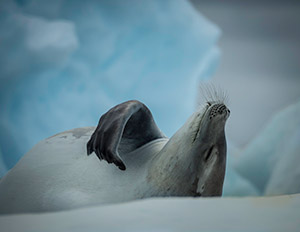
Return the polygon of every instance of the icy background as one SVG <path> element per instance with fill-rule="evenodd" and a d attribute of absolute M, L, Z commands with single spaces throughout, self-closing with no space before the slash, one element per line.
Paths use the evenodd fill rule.
<path fill-rule="evenodd" d="M 209 78 L 218 64 L 219 52 L 215 45 L 220 33 L 217 27 L 199 14 L 189 2 L 168 0 L 141 1 L 137 0 L 125 1 L 121 0 L 105 1 L 78 1 L 70 0 L 36 1 L 32 0 L 18 1 L 8 0 L 0 2 L 0 60 L 0 87 L 0 143 L 5 165 L 10 169 L 23 154 L 39 141 L 56 133 L 73 128 L 93 125 L 97 125 L 100 115 L 116 104 L 131 99 L 137 99 L 145 103 L 151 110 L 159 126 L 166 135 L 171 136 L 185 121 L 194 110 L 198 82 Z"/>
<path fill-rule="evenodd" d="M 225 178 L 224 196 L 232 195 L 236 196 L 255 195 L 271 195 L 292 194 L 300 192 L 300 181 L 299 183 L 300 174 L 300 101 L 291 105 L 275 115 L 271 119 L 254 140 L 249 143 L 243 151 L 237 151 L 233 148 L 229 146 L 228 151 L 228 162 L 227 174 Z"/>
<path fill-rule="evenodd" d="M 241 1 L 237 0 L 191 0 L 195 7 L 205 16 L 218 25 L 222 32 L 218 45 L 222 53 L 220 65 L 212 78 L 213 82 L 227 90 L 229 97 L 229 106 L 232 113 L 227 124 L 227 136 L 229 140 L 234 142 L 238 147 L 243 148 L 258 135 L 273 115 L 284 109 L 288 106 L 300 100 L 300 26 L 300 0 L 245 0 Z"/>
<path fill-rule="evenodd" d="M 232 0 L 226 5 L 212 1 L 193 1 L 194 6 L 188 1 L 123 1 L 119 0 L 107 1 L 72 1 L 64 0 L 44 1 L 22 0 L 16 1 L 6 0 L 0 2 L 0 161 L 0 177 L 13 166 L 21 156 L 40 140 L 62 131 L 77 127 L 96 125 L 100 115 L 116 104 L 129 99 L 139 99 L 149 106 L 159 126 L 166 135 L 171 136 L 184 122 L 197 106 L 197 87 L 200 81 L 210 80 L 226 89 L 230 97 L 229 107 L 232 113 L 227 125 L 228 149 L 228 161 L 224 189 L 224 196 L 268 195 L 287 194 L 300 192 L 299 177 L 300 112 L 299 99 L 300 94 L 299 69 L 297 48 L 292 46 L 300 35 L 296 26 L 298 16 L 296 7 L 276 2 L 273 6 L 266 5 L 248 4 L 246 8 Z M 216 45 L 221 33 L 220 29 L 200 14 L 195 7 L 216 21 L 224 31 L 220 44 L 223 51 L 220 68 L 215 72 L 219 63 L 220 53 Z M 276 29 L 280 21 L 280 40 Z M 252 15 L 256 16 L 257 21 L 253 21 Z"/>
<path fill-rule="evenodd" d="M 300 26 L 300 2 L 296 0 L 288 0 L 284 1 L 278 0 L 271 1 L 266 0 L 254 1 L 247 0 L 243 1 L 231 0 L 224 1 L 212 0 L 192 0 L 195 7 L 204 15 L 217 24 L 223 32 L 218 44 L 222 52 L 220 64 L 211 81 L 227 90 L 229 97 L 229 107 L 232 113 L 227 123 L 226 130 L 227 139 L 229 144 L 227 173 L 225 178 L 224 195 L 268 195 L 300 192 L 299 179 L 300 170 L 299 166 L 300 156 L 299 148 L 300 140 L 299 104 L 300 98 Z"/>

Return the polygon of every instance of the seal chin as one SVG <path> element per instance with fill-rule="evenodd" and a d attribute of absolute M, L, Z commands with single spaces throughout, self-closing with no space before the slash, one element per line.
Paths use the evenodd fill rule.
<path fill-rule="evenodd" d="M 194 139 L 192 153 L 197 154 L 195 161 L 197 164 L 195 168 L 197 175 L 196 181 L 197 183 L 197 187 L 196 192 L 203 197 L 208 196 L 222 196 L 222 190 L 225 173 L 226 159 L 226 148 L 225 125 L 230 113 L 229 109 L 223 103 L 216 103 L 214 104 L 208 105 L 202 110 L 203 114 L 196 118 L 198 130 Z"/>

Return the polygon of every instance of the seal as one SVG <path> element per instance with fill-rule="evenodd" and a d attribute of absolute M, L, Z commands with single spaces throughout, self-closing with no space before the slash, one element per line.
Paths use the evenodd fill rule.
<path fill-rule="evenodd" d="M 42 141 L 32 148 L 0 182 L 0 213 L 16 213 L 56 211 L 101 204 L 122 202 L 151 197 L 184 196 L 220 196 L 222 192 L 226 161 L 226 153 L 225 124 L 230 112 L 223 102 L 209 102 L 198 111 L 194 113 L 180 129 L 169 139 L 162 133 L 156 124 L 149 109 L 143 103 L 134 100 L 125 102 L 114 107 L 102 116 L 96 129 L 92 127 L 75 129 L 58 134 Z M 108 162 L 98 162 L 99 158 Z"/>

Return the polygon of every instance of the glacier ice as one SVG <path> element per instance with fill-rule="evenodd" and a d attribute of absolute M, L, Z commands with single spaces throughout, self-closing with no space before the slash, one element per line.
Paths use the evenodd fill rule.
<path fill-rule="evenodd" d="M 138 99 L 147 104 L 151 110 L 160 128 L 169 136 L 179 128 L 193 111 L 195 106 L 197 87 L 197 82 L 210 77 L 218 63 L 219 51 L 215 45 L 220 33 L 219 29 L 196 11 L 188 1 L 157 0 L 141 2 L 137 0 L 125 1 L 120 0 L 104 1 L 75 1 L 65 0 L 41 1 L 27 0 L 19 1 L 7 0 L 0 3 L 0 84 L 0 132 L 0 144 L 5 165 L 10 169 L 26 151 L 40 140 L 56 133 L 73 128 L 97 124 L 100 115 L 114 105 L 129 99 Z"/>
<path fill-rule="evenodd" d="M 1 151 L 1 147 L 0 150 L 0 178 L 5 175 L 5 174 L 7 171 L 6 165 L 4 164 L 3 159 L 2 152 Z"/>
<path fill-rule="evenodd" d="M 300 127 L 299 125 L 296 131 L 290 135 L 290 141 L 287 142 L 285 151 L 283 149 L 283 156 L 277 162 L 272 172 L 272 174 L 265 188 L 265 195 L 272 195 L 291 194 L 300 193 L 300 169 L 299 165 L 300 161 Z"/>
<path fill-rule="evenodd" d="M 232 142 L 228 142 L 227 165 L 223 191 L 223 196 L 276 195 L 300 193 L 300 167 L 299 169 L 300 155 L 300 101 L 277 113 L 268 123 L 253 141 L 248 144 L 245 149 L 240 150 L 233 146 Z"/>
<path fill-rule="evenodd" d="M 300 154 L 299 150 L 300 146 L 300 101 L 291 105 L 275 115 L 261 132 L 246 148 L 241 154 L 234 167 L 238 174 L 251 182 L 258 190 L 260 194 L 272 195 L 298 193 L 300 192 L 300 185 L 299 181 L 300 173 Z"/>
<path fill-rule="evenodd" d="M 259 193 L 256 187 L 247 179 L 243 177 L 236 171 L 235 167 L 236 163 L 239 159 L 240 158 L 241 150 L 234 145 L 230 140 L 228 143 L 227 141 L 227 159 L 226 170 L 223 188 L 223 196 L 255 196 L 259 195 Z"/>

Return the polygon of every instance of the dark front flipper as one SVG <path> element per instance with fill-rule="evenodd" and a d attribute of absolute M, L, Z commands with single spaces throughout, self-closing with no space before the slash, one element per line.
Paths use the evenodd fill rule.
<path fill-rule="evenodd" d="M 116 106 L 111 109 L 100 118 L 98 125 L 87 144 L 87 151 L 88 155 L 94 151 L 100 160 L 104 159 L 109 163 L 113 163 L 122 170 L 126 169 L 125 165 L 119 155 L 119 150 L 121 150 L 129 152 L 153 140 L 160 138 L 164 138 L 165 136 L 159 129 L 154 121 L 150 110 L 142 103 L 138 101 L 127 101 Z"/>

